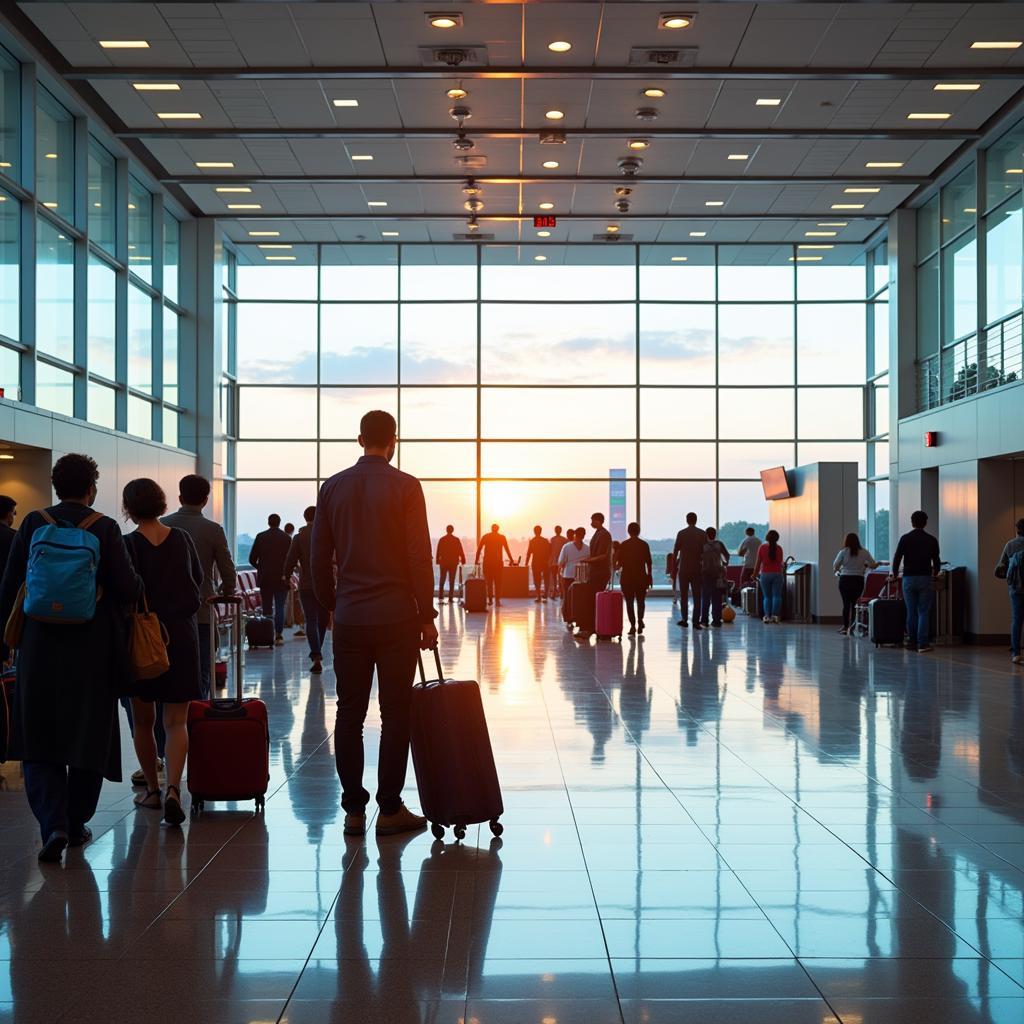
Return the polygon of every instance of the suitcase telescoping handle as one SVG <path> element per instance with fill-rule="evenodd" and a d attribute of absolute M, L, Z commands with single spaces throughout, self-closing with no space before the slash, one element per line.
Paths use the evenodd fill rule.
<path fill-rule="evenodd" d="M 435 663 L 437 671 L 437 680 L 443 682 L 445 677 L 440 657 L 438 644 L 435 643 L 431 648 L 434 655 Z M 419 651 L 417 654 L 420 679 L 423 684 L 427 682 L 421 653 Z"/>
<path fill-rule="evenodd" d="M 240 706 L 243 701 L 242 641 L 242 613 L 243 597 L 236 595 L 215 595 L 208 598 L 207 603 L 211 608 L 210 623 L 211 636 L 210 651 L 210 671 L 211 687 L 216 688 L 216 663 L 219 646 L 217 634 L 217 605 L 226 605 L 233 610 L 233 617 L 235 681 L 235 698 L 228 703 L 235 703 Z M 231 659 L 231 648 L 229 648 L 229 662 Z M 216 702 L 211 691 L 211 701 Z"/>

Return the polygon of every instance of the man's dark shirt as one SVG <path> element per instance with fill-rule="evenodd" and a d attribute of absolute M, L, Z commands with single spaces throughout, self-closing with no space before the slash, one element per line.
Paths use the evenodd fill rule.
<path fill-rule="evenodd" d="M 894 556 L 892 566 L 893 576 L 898 574 L 902 562 L 904 569 L 904 576 L 931 576 L 939 573 L 941 566 L 938 540 L 923 529 L 913 529 L 901 537 Z"/>
<path fill-rule="evenodd" d="M 417 479 L 390 466 L 385 457 L 363 455 L 355 465 L 329 478 L 321 488 L 313 528 L 311 557 L 314 589 L 318 601 L 325 607 L 334 609 L 335 621 L 341 625 L 362 626 L 409 622 L 431 623 L 436 614 L 433 607 L 434 582 L 430 540 L 422 487 Z M 337 564 L 337 583 L 334 577 L 335 560 Z"/>
<path fill-rule="evenodd" d="M 307 523 L 301 527 L 292 539 L 285 567 L 285 576 L 289 578 L 297 566 L 299 570 L 299 590 L 312 591 L 313 581 L 310 558 L 311 554 L 312 525 Z"/>
<path fill-rule="evenodd" d="M 647 542 L 639 538 L 631 536 L 621 543 L 618 549 L 616 557 L 616 567 L 621 569 L 621 578 L 623 586 L 643 586 L 652 576 L 652 558 L 650 548 Z"/>
<path fill-rule="evenodd" d="M 701 558 L 704 545 L 707 541 L 706 531 L 696 526 L 688 526 L 682 530 L 678 532 L 673 552 L 676 556 L 677 572 L 679 576 L 698 576 L 701 572 Z"/>
<path fill-rule="evenodd" d="M 0 523 L 0 577 L 6 565 L 14 539 L 18 533 L 5 523 Z"/>
<path fill-rule="evenodd" d="M 604 526 L 597 526 L 590 540 L 590 557 L 594 559 L 601 558 L 611 566 L 611 560 L 612 540 L 610 532 Z M 603 572 L 604 564 L 598 566 L 595 562 L 595 568 Z"/>
<path fill-rule="evenodd" d="M 535 568 L 548 568 L 551 552 L 551 542 L 542 536 L 534 536 L 529 542 L 527 554 L 527 562 L 531 561 Z"/>
<path fill-rule="evenodd" d="M 465 556 L 463 546 L 460 539 L 453 534 L 446 534 L 439 539 L 437 546 L 436 559 L 437 564 L 446 567 L 454 567 L 465 563 Z"/>
<path fill-rule="evenodd" d="M 491 532 L 483 536 L 480 541 L 480 547 L 483 553 L 482 559 L 484 566 L 500 566 L 503 561 L 503 553 L 507 546 L 507 541 L 504 535 Z"/>
<path fill-rule="evenodd" d="M 287 534 L 279 528 L 271 528 L 256 535 L 249 557 L 249 562 L 257 571 L 257 583 L 260 588 L 280 591 L 288 589 L 288 584 L 284 581 L 286 563 L 291 543 Z"/>

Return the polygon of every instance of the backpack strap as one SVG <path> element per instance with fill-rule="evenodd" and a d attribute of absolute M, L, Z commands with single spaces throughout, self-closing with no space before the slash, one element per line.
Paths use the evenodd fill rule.
<path fill-rule="evenodd" d="M 98 521 L 103 518 L 103 514 L 99 512 L 94 511 L 78 524 L 78 528 L 84 530 L 88 530 Z"/>
<path fill-rule="evenodd" d="M 47 524 L 55 526 L 57 525 L 56 520 L 44 509 L 40 509 L 39 513 Z"/>

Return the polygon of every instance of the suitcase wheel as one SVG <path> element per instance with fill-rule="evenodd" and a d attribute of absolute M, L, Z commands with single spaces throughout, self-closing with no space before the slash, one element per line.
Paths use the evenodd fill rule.
<path fill-rule="evenodd" d="M 463 825 L 456 825 L 453 830 L 456 840 L 460 841 L 465 838 L 466 832 L 466 827 Z"/>
<path fill-rule="evenodd" d="M 190 809 L 190 817 L 197 818 L 202 811 L 204 806 L 203 800 L 199 799 L 193 798 Z"/>
<path fill-rule="evenodd" d="M 444 827 L 434 822 L 431 826 L 431 832 L 434 838 L 440 840 L 444 838 L 445 832 Z"/>
<path fill-rule="evenodd" d="M 496 820 L 492 820 L 489 824 L 490 829 L 495 837 L 499 837 L 503 834 L 504 828 L 500 822 Z"/>
<path fill-rule="evenodd" d="M 255 798 L 255 809 L 257 813 L 262 813 L 265 809 L 265 797 L 261 795 Z"/>

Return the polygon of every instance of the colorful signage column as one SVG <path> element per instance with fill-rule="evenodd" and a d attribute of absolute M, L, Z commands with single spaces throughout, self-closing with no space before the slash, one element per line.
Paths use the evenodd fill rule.
<path fill-rule="evenodd" d="M 626 469 L 609 469 L 610 484 L 609 497 L 609 530 L 614 540 L 622 540 L 626 538 L 626 506 L 627 496 Z"/>

